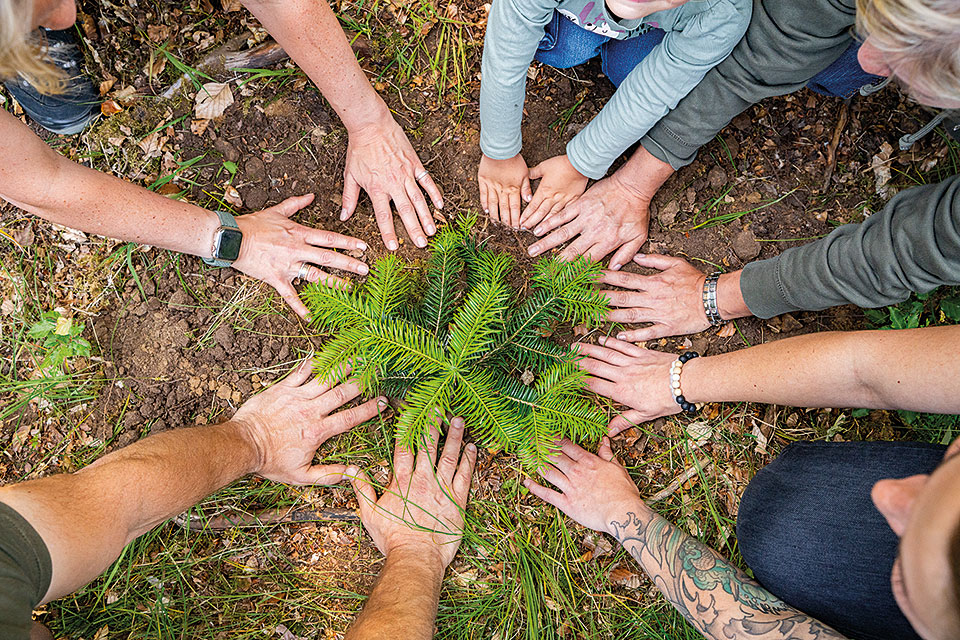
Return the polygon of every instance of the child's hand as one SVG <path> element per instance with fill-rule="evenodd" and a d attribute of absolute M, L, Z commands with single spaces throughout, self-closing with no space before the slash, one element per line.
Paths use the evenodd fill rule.
<path fill-rule="evenodd" d="M 488 213 L 494 222 L 499 222 L 518 229 L 520 221 L 520 202 L 521 194 L 525 201 L 529 202 L 532 196 L 527 165 L 520 153 L 512 158 L 505 160 L 495 160 L 483 155 L 478 169 L 478 181 L 481 203 L 485 213 Z"/>
<path fill-rule="evenodd" d="M 589 179 L 575 169 L 566 155 L 559 155 L 545 161 L 530 170 L 529 175 L 530 180 L 542 178 L 532 200 L 521 216 L 520 225 L 522 229 L 532 229 L 547 216 L 559 211 L 582 194 L 586 188 Z"/>

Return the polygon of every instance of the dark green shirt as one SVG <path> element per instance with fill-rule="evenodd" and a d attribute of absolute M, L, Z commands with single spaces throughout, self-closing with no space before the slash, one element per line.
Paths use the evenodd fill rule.
<path fill-rule="evenodd" d="M 35 529 L 19 514 L 7 505 L 0 503 L 0 637 L 4 640 L 28 640 L 32 624 L 32 611 L 42 600 L 50 585 L 52 570 L 51 560 L 47 547 Z"/>

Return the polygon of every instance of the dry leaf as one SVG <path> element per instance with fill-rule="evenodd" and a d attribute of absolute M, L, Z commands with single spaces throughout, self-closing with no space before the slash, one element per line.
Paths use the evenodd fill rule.
<path fill-rule="evenodd" d="M 755 449 L 756 452 L 762 455 L 767 455 L 767 448 L 768 438 L 761 428 L 759 424 L 754 423 L 751 434 L 756 438 L 757 442 Z"/>
<path fill-rule="evenodd" d="M 890 165 L 890 160 L 893 150 L 892 146 L 888 142 L 884 142 L 881 146 L 879 153 L 874 155 L 871 160 L 871 168 L 875 177 L 875 190 L 878 195 L 885 199 L 889 198 L 892 194 L 890 188 L 886 185 L 891 179 L 892 175 Z"/>
<path fill-rule="evenodd" d="M 716 334 L 718 337 L 727 338 L 736 335 L 736 328 L 732 322 L 728 322 L 723 325 L 719 329 Z"/>
<path fill-rule="evenodd" d="M 145 155 L 147 159 L 161 156 L 163 146 L 168 140 L 168 136 L 161 136 L 161 131 L 155 131 L 137 143 Z"/>
<path fill-rule="evenodd" d="M 135 102 L 138 98 L 136 88 L 132 86 L 127 86 L 113 93 L 113 98 L 120 104 L 124 106 L 129 106 Z"/>
<path fill-rule="evenodd" d="M 93 636 L 93 640 L 107 640 L 109 633 L 109 629 L 108 625 L 104 625 L 103 627 L 99 629 L 95 635 Z"/>
<path fill-rule="evenodd" d="M 195 110 L 195 114 L 198 119 L 212 119 L 222 116 L 224 112 L 234 101 L 234 97 L 232 91 L 228 83 L 205 83 L 196 95 Z"/>
<path fill-rule="evenodd" d="M 236 188 L 229 184 L 224 187 L 224 199 L 227 203 L 236 208 L 242 208 L 243 206 L 242 198 Z"/>
<path fill-rule="evenodd" d="M 104 97 L 113 87 L 118 79 L 108 73 L 105 78 L 99 85 L 99 94 Z"/>
<path fill-rule="evenodd" d="M 203 134 L 206 130 L 210 122 L 210 119 L 196 119 L 191 121 L 191 132 L 195 135 L 199 136 Z"/>
<path fill-rule="evenodd" d="M 711 439 L 713 434 L 713 430 L 710 424 L 702 421 L 696 421 L 686 425 L 686 430 L 689 436 L 695 440 L 696 444 L 703 445 Z"/>
<path fill-rule="evenodd" d="M 224 13 L 230 13 L 238 11 L 242 8 L 241 0 L 222 0 L 222 5 Z"/>
<path fill-rule="evenodd" d="M 583 546 L 587 548 L 591 553 L 592 558 L 599 558 L 613 553 L 613 547 L 606 536 L 599 535 L 595 533 L 590 533 L 585 536 L 583 540 Z"/>
<path fill-rule="evenodd" d="M 612 568 L 609 574 L 609 579 L 612 584 L 623 586 L 630 589 L 638 589 L 641 583 L 640 576 L 630 569 L 622 565 L 618 564 Z"/>
<path fill-rule="evenodd" d="M 116 100 L 110 99 L 101 103 L 101 113 L 105 116 L 109 116 L 121 112 L 123 108 Z"/>

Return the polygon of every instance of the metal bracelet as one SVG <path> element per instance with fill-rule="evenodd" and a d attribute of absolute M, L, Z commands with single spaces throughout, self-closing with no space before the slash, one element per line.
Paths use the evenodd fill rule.
<path fill-rule="evenodd" d="M 707 277 L 703 285 L 702 298 L 705 313 L 708 320 L 712 326 L 718 326 L 723 324 L 724 322 L 719 312 L 717 301 L 717 293 L 718 281 L 721 274 L 719 271 L 711 274 Z"/>

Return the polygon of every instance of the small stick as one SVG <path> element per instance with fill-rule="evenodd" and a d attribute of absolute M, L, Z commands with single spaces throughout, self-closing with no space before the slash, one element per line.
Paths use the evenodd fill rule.
<path fill-rule="evenodd" d="M 223 45 L 206 56 L 197 64 L 196 69 L 207 75 L 213 75 L 221 72 L 244 68 L 256 69 L 268 67 L 289 57 L 279 44 L 272 40 L 268 40 L 253 48 L 240 51 L 239 47 L 246 41 L 244 37 L 237 37 L 229 40 Z M 190 80 L 189 75 L 184 74 L 161 94 L 162 98 L 169 99 L 176 95 L 183 85 Z"/>
<path fill-rule="evenodd" d="M 698 460 L 696 464 L 687 469 L 668 484 L 665 488 L 646 500 L 646 502 L 651 503 L 662 501 L 677 491 L 682 485 L 700 472 L 701 470 L 705 473 L 709 472 L 713 466 L 713 461 L 709 459 L 705 458 Z"/>
<path fill-rule="evenodd" d="M 847 124 L 850 104 L 850 98 L 843 102 L 837 123 L 830 143 L 827 149 L 827 163 L 822 190 L 826 191 L 829 187 L 837 163 L 836 152 L 844 129 Z"/>
<path fill-rule="evenodd" d="M 208 519 L 198 516 L 187 516 L 183 514 L 174 518 L 173 522 L 182 528 L 187 528 L 199 530 L 225 530 L 235 528 L 264 527 L 284 523 L 327 521 L 359 523 L 360 519 L 355 510 L 340 508 L 322 509 L 267 509 L 252 513 L 232 512 Z"/>

